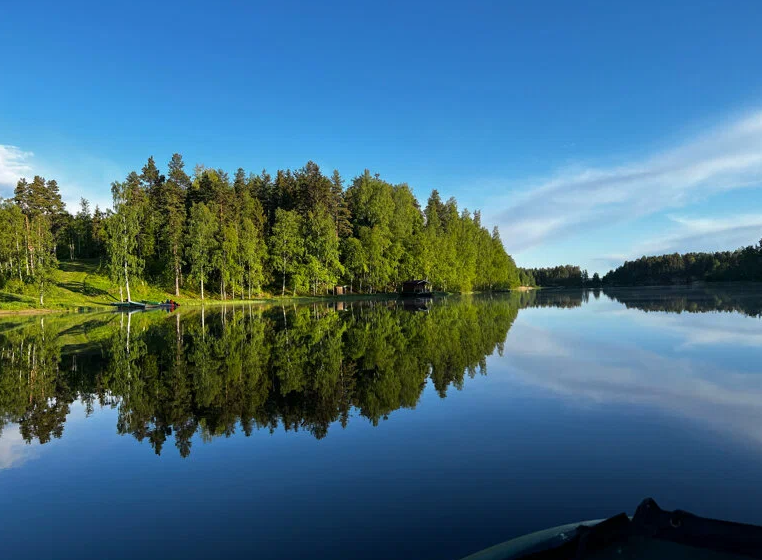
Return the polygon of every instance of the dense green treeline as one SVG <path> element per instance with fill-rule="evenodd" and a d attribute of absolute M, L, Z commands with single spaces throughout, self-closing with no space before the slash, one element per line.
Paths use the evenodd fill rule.
<path fill-rule="evenodd" d="M 591 278 L 586 271 L 577 266 L 567 265 L 545 268 L 518 268 L 518 275 L 521 285 L 544 287 L 574 287 L 635 286 L 684 284 L 699 281 L 718 282 L 741 281 L 762 281 L 762 239 L 759 244 L 735 250 L 711 253 L 678 253 L 656 256 L 642 257 L 634 261 L 627 261 L 616 269 L 610 271 L 601 278 L 595 272 Z"/>
<path fill-rule="evenodd" d="M 143 168 L 112 184 L 113 207 L 105 212 L 83 200 L 76 216 L 65 211 L 56 183 L 37 176 L 31 183 L 20 179 L 13 200 L 3 202 L 0 213 L 4 226 L 0 232 L 0 280 L 11 292 L 33 282 L 39 284 L 41 301 L 55 260 L 100 257 L 123 300 L 131 298 L 130 282 L 146 281 L 163 286 L 178 295 L 183 288 L 205 297 L 211 291 L 222 299 L 252 297 L 269 287 L 281 294 L 324 294 L 343 284 L 353 291 L 367 293 L 395 291 L 404 279 L 427 278 L 437 290 L 460 292 L 507 289 L 519 285 L 518 271 L 512 258 L 505 252 L 496 227 L 491 233 L 482 225 L 479 211 L 459 210 L 454 198 L 444 201 L 434 190 L 423 208 L 406 184 L 393 185 L 366 171 L 352 180 L 346 189 L 338 170 L 327 177 L 313 161 L 299 169 L 252 175 L 239 168 L 232 179 L 224 171 L 197 166 L 190 176 L 179 153 L 174 155 L 163 175 L 151 157 Z"/>
<path fill-rule="evenodd" d="M 563 265 L 559 266 L 544 268 L 519 268 L 519 278 L 522 286 L 553 287 L 568 287 L 599 286 L 601 282 L 597 272 L 591 277 L 589 277 L 587 270 L 582 270 L 579 266 L 571 265 Z"/>
<path fill-rule="evenodd" d="M 24 439 L 44 443 L 62 435 L 71 404 L 80 399 L 90 413 L 97 405 L 118 408 L 117 431 L 149 442 L 158 455 L 172 434 L 181 456 L 190 454 L 192 436 L 199 432 L 204 439 L 230 435 L 239 430 L 249 435 L 256 429 L 305 430 L 322 439 L 334 421 L 346 426 L 353 409 L 375 425 L 398 408 L 414 408 L 428 381 L 443 398 L 450 386 L 461 388 L 467 375 L 486 374 L 486 357 L 501 347 L 518 312 L 516 295 L 493 298 L 457 298 L 440 301 L 427 313 L 410 313 L 394 301 L 264 308 L 251 306 L 184 313 L 97 314 L 90 317 L 38 317 L 0 324 L 0 350 L 0 432 L 4 423 L 17 423 Z"/>
<path fill-rule="evenodd" d="M 732 251 L 709 253 L 692 253 L 642 257 L 634 261 L 628 261 L 619 267 L 607 273 L 603 278 L 604 284 L 616 286 L 659 285 L 680 284 L 698 281 L 762 281 L 762 239 L 759 244 Z"/>

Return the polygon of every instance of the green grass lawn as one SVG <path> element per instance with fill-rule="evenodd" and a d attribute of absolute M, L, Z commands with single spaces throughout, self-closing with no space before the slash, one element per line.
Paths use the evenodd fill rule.
<path fill-rule="evenodd" d="M 63 310 L 108 308 L 112 303 L 120 301 L 119 288 L 110 281 L 105 271 L 100 269 L 98 260 L 82 260 L 78 261 L 61 261 L 54 277 L 54 285 L 44 294 L 45 305 L 41 307 L 39 303 L 39 295 L 35 286 L 27 285 L 23 294 L 11 293 L 7 291 L 0 291 L 0 310 L 11 311 L 35 309 Z M 185 295 L 176 297 L 170 292 L 137 279 L 131 286 L 131 294 L 134 301 L 146 300 L 153 301 L 163 301 L 170 298 L 185 304 L 201 303 L 201 299 L 197 294 L 185 291 Z M 207 303 L 213 303 L 212 299 Z"/>

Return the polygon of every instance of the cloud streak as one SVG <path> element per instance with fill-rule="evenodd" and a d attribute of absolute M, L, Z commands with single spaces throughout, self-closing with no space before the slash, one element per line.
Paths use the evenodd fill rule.
<path fill-rule="evenodd" d="M 0 196 L 7 196 L 15 187 L 19 179 L 23 176 L 28 176 L 31 172 L 31 168 L 29 161 L 33 154 L 32 152 L 24 151 L 15 146 L 0 144 Z"/>
<path fill-rule="evenodd" d="M 637 258 L 643 255 L 649 255 L 688 251 L 713 251 L 730 250 L 748 245 L 762 237 L 762 213 L 755 214 L 739 214 L 731 216 L 714 218 L 710 217 L 692 218 L 676 216 L 669 217 L 676 226 L 672 231 L 663 236 L 649 240 L 635 247 L 631 253 L 629 258 Z"/>
<path fill-rule="evenodd" d="M 594 343 L 572 335 L 558 334 L 546 329 L 524 325 L 516 325 L 506 340 L 504 352 L 510 362 L 513 375 L 528 385 L 533 385 L 576 400 L 610 403 L 623 402 L 653 406 L 670 414 L 676 414 L 734 435 L 741 435 L 762 445 L 762 385 L 758 375 L 720 368 L 716 364 L 704 362 L 696 353 L 673 357 L 653 352 L 626 342 L 615 343 L 599 340 Z M 714 326 L 698 326 L 684 319 L 680 325 L 677 319 L 667 328 L 671 333 L 684 336 L 678 350 L 688 350 L 692 347 L 718 343 L 740 345 L 758 343 L 759 329 L 750 321 L 743 333 L 748 340 L 720 339 Z M 574 349 L 574 353 L 561 355 L 545 355 L 544 348 L 549 346 Z M 542 341 L 538 347 L 535 341 Z"/>
<path fill-rule="evenodd" d="M 6 426 L 0 437 L 0 471 L 5 469 L 16 468 L 22 465 L 29 460 L 38 456 L 39 452 L 39 443 L 27 444 L 24 440 L 17 424 L 11 424 Z"/>
<path fill-rule="evenodd" d="M 719 192 L 760 185 L 762 181 L 762 111 L 710 131 L 693 141 L 635 162 L 607 168 L 580 168 L 564 170 L 551 179 L 528 184 L 524 194 L 496 217 L 506 240 L 507 249 L 512 252 L 519 252 L 580 230 L 613 224 L 648 215 L 671 208 L 677 208 Z"/>

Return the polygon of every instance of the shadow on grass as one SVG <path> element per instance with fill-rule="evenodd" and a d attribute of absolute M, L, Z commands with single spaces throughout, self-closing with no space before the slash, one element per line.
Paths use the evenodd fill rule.
<path fill-rule="evenodd" d="M 23 302 L 29 302 L 30 298 L 26 296 L 16 294 L 6 293 L 0 293 L 0 303 Z"/>
<path fill-rule="evenodd" d="M 86 282 L 61 282 L 56 284 L 59 287 L 84 296 L 93 297 L 105 297 L 109 299 L 114 299 L 113 296 L 109 295 L 107 291 L 87 284 Z"/>
<path fill-rule="evenodd" d="M 67 261 L 59 261 L 58 266 L 59 270 L 66 272 L 94 273 L 98 268 L 99 264 L 99 259 L 91 259 L 89 260 Z"/>

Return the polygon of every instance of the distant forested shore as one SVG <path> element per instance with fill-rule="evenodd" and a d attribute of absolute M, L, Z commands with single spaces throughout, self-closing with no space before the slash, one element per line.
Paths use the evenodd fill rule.
<path fill-rule="evenodd" d="M 633 261 L 627 261 L 622 265 L 606 274 L 602 280 L 604 285 L 621 286 L 660 285 L 683 284 L 699 281 L 712 282 L 753 282 L 762 281 L 762 239 L 758 245 L 751 245 L 737 250 L 711 253 L 696 252 L 683 254 L 675 253 L 666 255 L 643 257 Z"/>
<path fill-rule="evenodd" d="M 657 256 L 645 256 L 633 261 L 628 261 L 601 277 L 596 272 L 591 278 L 587 271 L 573 265 L 567 265 L 545 268 L 519 269 L 519 278 L 522 285 L 542 287 L 581 287 L 671 285 L 698 282 L 762 282 L 762 239 L 758 245 L 752 245 L 732 251 L 714 252 L 715 253 L 695 252 L 683 254 L 676 253 Z"/>
<path fill-rule="evenodd" d="M 257 297 L 266 290 L 279 295 L 319 295 L 336 292 L 336 287 L 355 293 L 393 292 L 407 279 L 426 279 L 439 291 L 462 292 L 510 289 L 520 284 L 519 272 L 511 256 L 506 253 L 496 226 L 491 231 L 481 224 L 480 211 L 460 210 L 454 197 L 444 202 L 434 189 L 423 208 L 407 184 L 392 184 L 367 171 L 354 178 L 346 189 L 338 170 L 326 176 L 313 161 L 300 169 L 254 174 L 239 168 L 231 179 L 225 171 L 198 166 L 189 175 L 180 154 L 174 154 L 164 175 L 151 156 L 140 172 L 135 171 L 111 185 L 112 209 L 92 208 L 84 198 L 77 214 L 67 212 L 56 181 L 39 177 L 19 180 L 13 198 L 0 203 L 0 289 L 7 293 L 38 294 L 40 306 L 56 280 L 57 263 L 84 259 L 97 260 L 113 284 L 114 297 L 130 300 L 136 285 L 153 284 L 176 296 L 189 291 L 203 299 L 213 296 L 223 300 Z"/>

